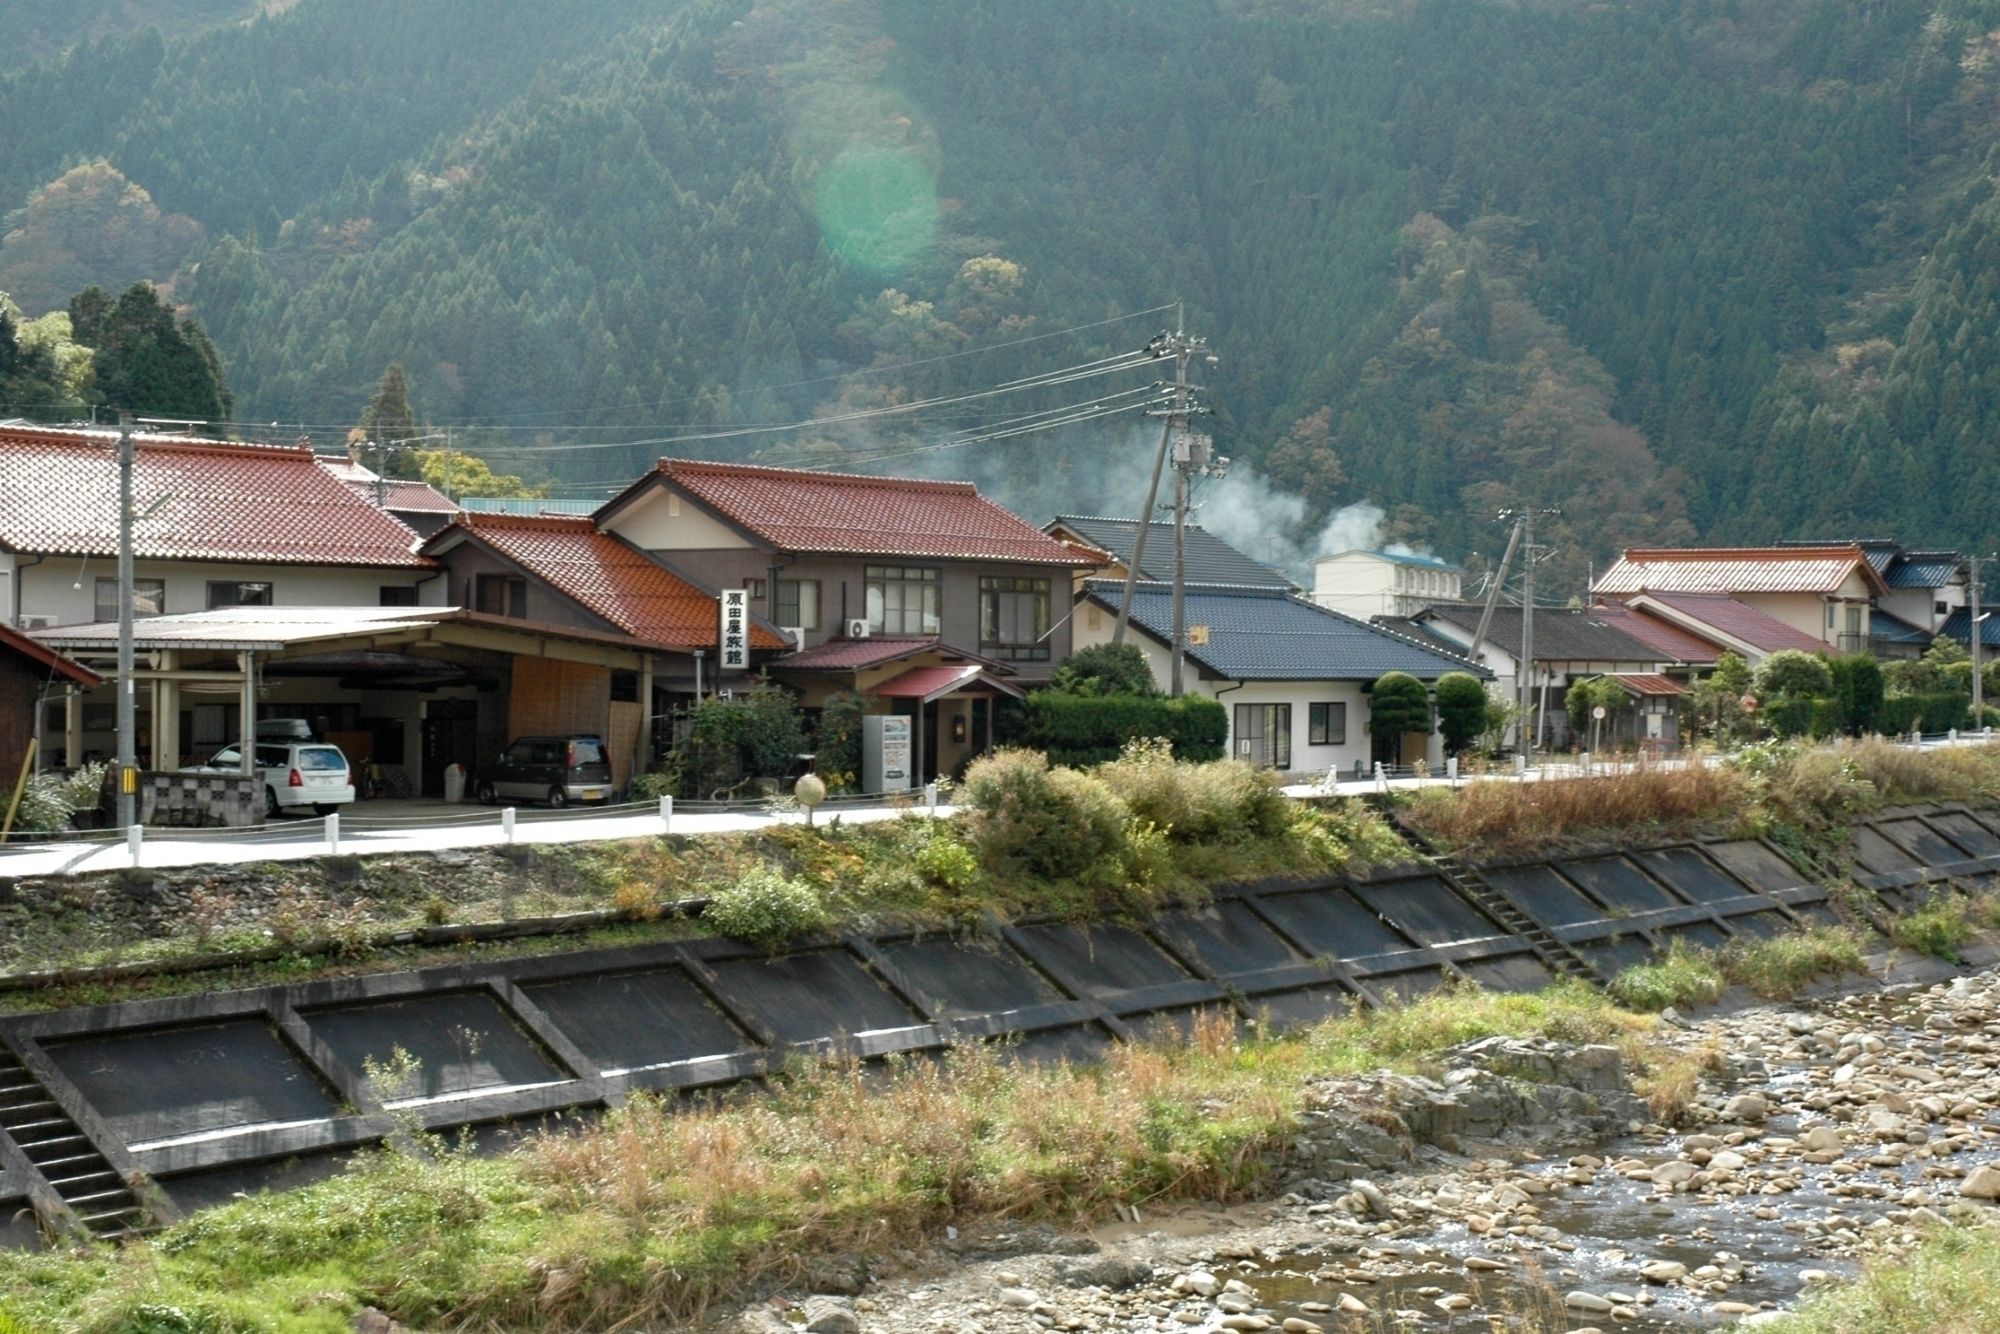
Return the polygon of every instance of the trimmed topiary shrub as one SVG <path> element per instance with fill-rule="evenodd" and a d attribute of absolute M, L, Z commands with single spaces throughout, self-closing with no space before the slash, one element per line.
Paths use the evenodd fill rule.
<path fill-rule="evenodd" d="M 1031 750 L 1003 750 L 980 759 L 968 769 L 963 789 L 973 847 L 988 868 L 1001 873 L 1012 871 L 1052 880 L 1079 876 L 1122 851 L 1128 814 L 1124 805 L 1104 783 L 1071 768 L 1051 767 L 1046 756 Z"/>
<path fill-rule="evenodd" d="M 1450 672 L 1438 678 L 1435 690 L 1439 727 L 1444 736 L 1447 753 L 1457 753 L 1468 749 L 1486 728 L 1489 697 L 1482 683 L 1467 672 Z"/>

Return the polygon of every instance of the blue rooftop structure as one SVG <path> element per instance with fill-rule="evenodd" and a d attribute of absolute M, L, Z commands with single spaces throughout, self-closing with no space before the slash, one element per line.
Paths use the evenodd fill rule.
<path fill-rule="evenodd" d="M 1411 552 L 1396 552 L 1371 549 L 1352 549 L 1331 554 L 1316 559 L 1322 560 L 1355 554 L 1362 554 L 1394 563 L 1420 568 L 1447 571 L 1457 571 L 1461 568 L 1433 555 Z"/>
<path fill-rule="evenodd" d="M 1970 647 L 1970 607 L 1960 607 L 1952 612 L 1939 631 L 1939 635 Z M 1987 615 L 1981 625 L 1981 637 L 1982 651 L 2000 649 L 2000 614 Z M 2000 606 L 1993 611 L 2000 613 Z"/>
<path fill-rule="evenodd" d="M 1207 629 L 1207 643 L 1187 645 L 1186 658 L 1212 677 L 1242 681 L 1371 681 L 1398 670 L 1428 682 L 1450 672 L 1466 672 L 1485 679 L 1492 673 L 1461 657 L 1280 591 L 1255 587 L 1220 587 L 1211 585 L 1186 589 L 1183 624 Z M 1172 641 L 1171 587 L 1160 582 L 1135 585 L 1132 621 L 1162 645 Z M 1115 613 L 1123 585 L 1117 581 L 1090 581 L 1085 595 Z"/>

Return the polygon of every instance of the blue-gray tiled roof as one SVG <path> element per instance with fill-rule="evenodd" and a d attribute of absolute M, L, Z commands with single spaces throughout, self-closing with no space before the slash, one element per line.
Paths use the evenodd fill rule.
<path fill-rule="evenodd" d="M 1941 636 L 1954 640 L 1969 647 L 1971 615 L 1969 607 L 1959 607 L 1952 612 L 1938 631 Z M 2000 614 L 1986 616 L 1982 607 L 1981 637 L 1982 651 L 2000 648 Z"/>
<path fill-rule="evenodd" d="M 1234 680 L 1369 681 L 1396 670 L 1430 681 L 1453 670 L 1488 677 L 1485 669 L 1382 628 L 1279 591 L 1255 588 L 1189 587 L 1185 598 L 1184 625 L 1208 627 L 1208 644 L 1186 648 L 1188 658 L 1213 675 Z M 1143 583 L 1134 588 L 1132 622 L 1164 645 L 1172 638 L 1171 589 L 1165 584 Z M 1091 581 L 1088 594 L 1106 609 L 1116 611 L 1122 585 L 1116 581 Z"/>
<path fill-rule="evenodd" d="M 1189 524 L 1185 529 L 1184 578 L 1189 585 L 1212 584 L 1288 590 L 1294 586 L 1288 576 L 1257 561 L 1197 525 Z M 1065 515 L 1056 517 L 1045 529 L 1064 528 L 1116 558 L 1129 568 L 1137 530 L 1137 520 Z M 1148 533 L 1144 567 L 1139 572 L 1139 578 L 1164 581 L 1172 576 L 1173 527 L 1170 522 L 1154 521 Z"/>
<path fill-rule="evenodd" d="M 1934 589 L 1949 586 L 1961 571 L 1963 562 L 1956 552 L 1909 552 L 1901 555 L 1885 574 L 1885 580 L 1891 588 L 1907 589 L 1914 588 Z"/>

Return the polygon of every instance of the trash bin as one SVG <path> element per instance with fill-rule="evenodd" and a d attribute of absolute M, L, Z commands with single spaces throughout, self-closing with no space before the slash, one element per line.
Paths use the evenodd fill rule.
<path fill-rule="evenodd" d="M 465 799 L 467 772 L 463 765 L 455 763 L 446 767 L 443 774 L 444 798 L 447 803 L 462 803 Z"/>

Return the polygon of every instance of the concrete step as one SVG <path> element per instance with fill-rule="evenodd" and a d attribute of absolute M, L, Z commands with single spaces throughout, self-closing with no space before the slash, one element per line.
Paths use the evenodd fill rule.
<path fill-rule="evenodd" d="M 69 1190 L 83 1189 L 108 1182 L 122 1184 L 122 1180 L 117 1171 L 106 1166 L 102 1169 L 73 1175 L 61 1176 L 50 1175 L 45 1167 L 44 1174 L 49 1180 L 50 1185 L 67 1199 Z"/>
<path fill-rule="evenodd" d="M 57 1116 L 34 1121 L 11 1124 L 0 1122 L 0 1127 L 4 1127 L 17 1144 L 25 1149 L 32 1144 L 43 1142 L 51 1138 L 77 1129 L 66 1116 Z"/>
<path fill-rule="evenodd" d="M 120 1200 L 135 1200 L 130 1190 L 121 1185 L 112 1189 L 85 1193 L 72 1196 L 64 1194 L 63 1199 L 73 1208 L 83 1211 L 89 1209 L 98 1209 Z"/>
<path fill-rule="evenodd" d="M 143 1209 L 135 1202 L 131 1206 L 84 1215 L 81 1220 L 87 1228 L 101 1236 L 110 1235 L 122 1235 L 137 1230 L 125 1224 L 142 1217 Z"/>
<path fill-rule="evenodd" d="M 74 1173 L 93 1165 L 100 1165 L 108 1169 L 109 1165 L 103 1156 L 93 1151 L 35 1160 L 32 1154 L 28 1155 L 45 1175 L 58 1171 Z"/>
<path fill-rule="evenodd" d="M 43 1097 L 33 1101 L 24 1101 L 0 1106 L 0 1126 L 11 1127 L 23 1123 L 29 1119 L 45 1116 L 51 1113 L 60 1114 L 61 1109 L 53 1099 Z"/>
<path fill-rule="evenodd" d="M 21 1143 L 17 1138 L 17 1143 L 27 1157 L 39 1166 L 49 1161 L 65 1161 L 63 1157 L 56 1156 L 83 1150 L 94 1153 L 94 1149 L 84 1135 L 78 1132 L 68 1135 L 38 1140 L 32 1143 Z"/>

